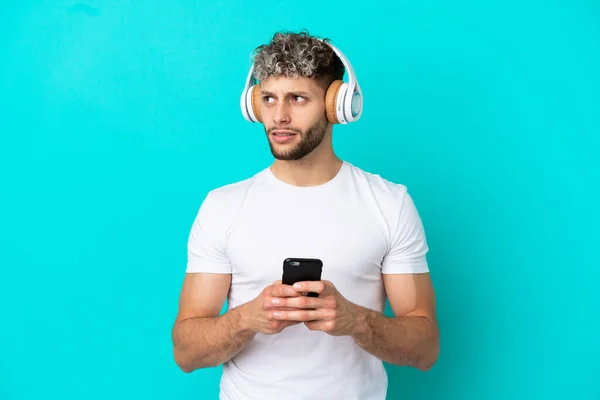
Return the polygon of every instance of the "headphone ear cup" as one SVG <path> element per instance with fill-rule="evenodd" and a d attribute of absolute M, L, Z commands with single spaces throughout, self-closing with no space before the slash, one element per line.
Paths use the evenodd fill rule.
<path fill-rule="evenodd" d="M 248 103 L 247 99 L 248 95 L 248 90 L 244 90 L 241 95 L 240 98 L 240 106 L 244 119 L 248 121 L 249 122 L 253 122 L 252 117 L 248 108 Z"/>
<path fill-rule="evenodd" d="M 339 124 L 340 122 L 337 111 L 338 106 L 344 107 L 342 102 L 338 103 L 340 93 L 340 89 L 344 83 L 342 80 L 336 80 L 331 83 L 326 93 L 325 99 L 326 115 L 329 122 L 333 124 Z"/>
<path fill-rule="evenodd" d="M 260 88 L 259 84 L 257 84 L 252 87 L 251 100 L 251 104 L 252 110 L 257 121 L 262 123 L 262 116 L 260 110 L 260 101 L 261 99 Z"/>
<path fill-rule="evenodd" d="M 261 117 L 259 105 L 260 97 L 260 86 L 257 84 L 248 88 L 248 90 L 244 92 L 242 100 L 244 104 L 243 103 L 242 109 L 244 116 L 249 122 L 261 122 Z"/>

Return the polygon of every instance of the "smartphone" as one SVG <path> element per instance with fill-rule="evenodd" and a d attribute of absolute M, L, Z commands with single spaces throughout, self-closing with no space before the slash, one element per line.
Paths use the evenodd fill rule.
<path fill-rule="evenodd" d="M 288 285 L 292 285 L 297 282 L 308 281 L 320 281 L 322 271 L 323 263 L 320 259 L 304 258 L 286 258 L 283 263 L 283 270 L 282 283 Z M 318 294 L 310 291 L 307 295 L 311 297 L 318 297 Z"/>

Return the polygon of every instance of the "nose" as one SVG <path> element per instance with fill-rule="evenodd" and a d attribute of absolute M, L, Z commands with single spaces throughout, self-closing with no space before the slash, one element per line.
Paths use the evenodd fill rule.
<path fill-rule="evenodd" d="M 276 105 L 273 115 L 273 122 L 277 124 L 288 123 L 290 122 L 290 119 L 289 110 L 285 102 L 280 102 L 280 103 Z"/>

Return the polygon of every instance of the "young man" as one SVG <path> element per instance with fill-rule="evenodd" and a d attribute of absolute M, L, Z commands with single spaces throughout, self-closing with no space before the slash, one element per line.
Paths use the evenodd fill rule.
<path fill-rule="evenodd" d="M 435 314 L 435 300 L 426 257 L 428 248 L 421 220 L 406 187 L 366 172 L 337 157 L 332 147 L 332 125 L 337 121 L 331 100 L 346 68 L 327 41 L 301 33 L 276 33 L 269 44 L 258 47 L 254 62 L 254 74 L 260 82 L 254 98 L 254 113 L 263 123 L 270 148 L 275 160 L 272 165 L 246 180 L 212 190 L 202 204 L 189 234 L 188 263 L 173 331 L 174 359 L 184 372 L 223 365 L 220 398 L 229 400 L 310 399 L 378 400 L 386 398 L 387 378 L 383 362 L 426 370 L 431 368 L 439 354 L 439 334 Z M 283 260 L 291 257 L 320 259 L 323 263 L 322 281 L 302 282 L 297 287 L 281 284 Z M 396 317 L 383 316 L 386 297 Z M 219 315 L 226 299 L 229 310 Z M 306 296 L 306 292 L 317 292 L 319 297 Z"/>

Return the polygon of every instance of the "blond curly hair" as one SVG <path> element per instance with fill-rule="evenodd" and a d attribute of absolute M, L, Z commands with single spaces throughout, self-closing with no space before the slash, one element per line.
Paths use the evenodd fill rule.
<path fill-rule="evenodd" d="M 343 63 L 328 44 L 330 40 L 326 38 L 323 39 L 309 34 L 306 29 L 296 33 L 287 31 L 275 32 L 269 43 L 258 46 L 253 52 L 254 60 L 254 77 L 261 81 L 270 76 L 285 76 L 291 78 L 302 76 L 315 79 L 327 87 L 332 81 L 343 78 L 345 71 Z"/>

